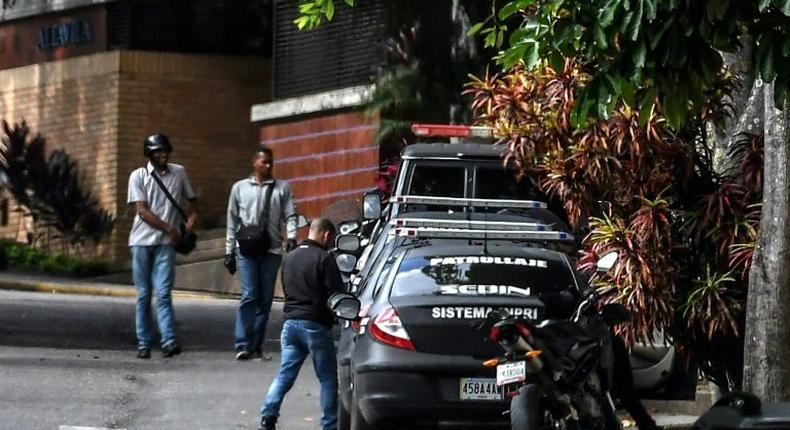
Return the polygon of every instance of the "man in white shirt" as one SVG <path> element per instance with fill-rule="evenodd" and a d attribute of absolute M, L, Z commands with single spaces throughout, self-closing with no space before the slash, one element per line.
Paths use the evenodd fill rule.
<path fill-rule="evenodd" d="M 176 341 L 174 318 L 171 296 L 175 272 L 175 247 L 181 236 L 179 222 L 185 222 L 187 232 L 194 230 L 197 219 L 197 206 L 196 197 L 184 167 L 177 164 L 168 163 L 172 147 L 166 134 L 153 134 L 144 141 L 144 155 L 149 158 L 149 162 L 131 173 L 128 186 L 128 204 L 134 205 L 136 212 L 129 238 L 129 244 L 132 255 L 133 277 L 137 292 L 136 311 L 136 332 L 138 344 L 137 358 L 150 359 L 151 341 L 151 307 L 152 289 L 156 295 L 157 320 L 161 338 L 161 345 L 165 358 L 181 353 L 181 347 Z M 182 197 L 189 201 L 187 220 L 182 220 L 178 210 L 170 201 L 153 176 L 156 175 L 175 201 L 179 202 Z"/>

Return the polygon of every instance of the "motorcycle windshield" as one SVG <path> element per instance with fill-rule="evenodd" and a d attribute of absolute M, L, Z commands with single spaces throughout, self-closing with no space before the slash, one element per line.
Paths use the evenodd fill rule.
<path fill-rule="evenodd" d="M 573 309 L 574 299 L 564 305 L 565 309 L 555 309 L 573 285 L 572 273 L 562 261 L 520 257 L 498 256 L 420 256 L 413 258 L 405 258 L 400 265 L 390 293 L 390 301 L 418 351 L 440 354 L 469 355 L 486 359 L 501 353 L 501 348 L 488 338 L 489 323 L 487 317 L 492 310 L 503 310 L 511 315 L 535 321 L 567 314 Z"/>

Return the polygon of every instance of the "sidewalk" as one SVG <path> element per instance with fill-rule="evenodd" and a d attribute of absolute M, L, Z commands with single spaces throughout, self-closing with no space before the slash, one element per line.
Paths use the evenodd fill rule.
<path fill-rule="evenodd" d="M 63 277 L 7 271 L 1 271 L 0 276 L 0 290 L 11 290 L 67 294 L 75 294 L 120 297 L 136 297 L 136 292 L 133 285 L 94 282 L 89 279 L 78 279 Z M 174 290 L 172 294 L 175 298 L 206 299 L 227 298 L 236 296 L 219 293 L 210 293 L 179 290 Z"/>

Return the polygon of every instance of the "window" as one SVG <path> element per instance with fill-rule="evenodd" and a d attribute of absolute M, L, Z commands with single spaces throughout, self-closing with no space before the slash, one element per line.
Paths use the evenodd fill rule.
<path fill-rule="evenodd" d="M 413 195 L 443 197 L 463 198 L 465 194 L 466 170 L 464 166 L 451 166 L 431 165 L 421 164 L 414 167 L 412 172 L 408 194 Z"/>

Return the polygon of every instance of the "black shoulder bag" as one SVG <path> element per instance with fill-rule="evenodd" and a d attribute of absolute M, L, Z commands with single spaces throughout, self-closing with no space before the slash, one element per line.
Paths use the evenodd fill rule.
<path fill-rule="evenodd" d="M 187 232 L 185 221 L 187 217 L 185 212 L 175 200 L 162 182 L 158 177 L 158 174 L 154 171 L 152 171 L 152 176 L 167 198 L 171 202 L 182 217 L 182 221 L 179 226 L 180 234 L 180 238 L 178 243 L 173 245 L 176 252 L 186 255 L 193 251 L 196 246 L 197 236 L 194 232 Z"/>
<path fill-rule="evenodd" d="M 264 198 L 264 207 L 259 224 L 257 225 L 246 226 L 242 225 L 236 232 L 236 236 L 239 246 L 239 252 L 246 257 L 255 257 L 263 255 L 271 248 L 271 239 L 268 232 L 269 218 L 269 212 L 272 192 L 275 187 L 274 180 L 267 188 Z"/>

